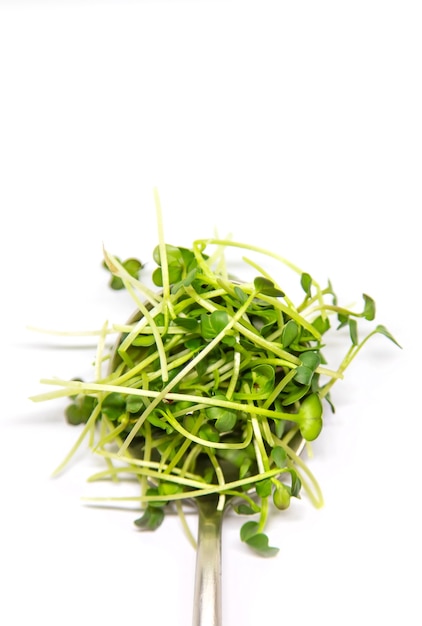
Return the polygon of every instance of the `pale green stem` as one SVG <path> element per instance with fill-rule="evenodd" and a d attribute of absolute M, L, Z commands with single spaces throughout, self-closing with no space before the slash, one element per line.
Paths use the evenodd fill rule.
<path fill-rule="evenodd" d="M 175 504 L 178 515 L 182 525 L 183 530 L 189 542 L 195 551 L 197 548 L 197 542 L 192 533 L 186 519 L 181 501 L 176 501 Z"/>
<path fill-rule="evenodd" d="M 195 483 L 199 487 L 190 491 L 179 492 L 165 496 L 166 501 L 172 501 L 185 499 L 206 495 L 217 494 L 228 491 L 236 490 L 240 487 L 246 487 L 249 485 L 253 485 L 258 481 L 277 476 L 280 472 L 280 468 L 274 468 L 264 473 L 225 483 L 222 485 L 215 484 Z M 100 497 L 84 498 L 85 500 L 96 501 L 122 501 L 145 502 L 159 502 L 163 500 L 163 495 L 141 495 L 139 496 L 107 497 Z M 193 486 L 193 482 L 177 476 L 170 475 L 166 477 L 166 481 L 173 482 L 189 486 Z M 90 481 L 97 480 L 106 476 L 107 472 L 101 472 L 92 477 Z M 162 478 L 162 474 L 150 472 L 150 477 L 158 479 Z M 127 472 L 127 468 L 115 468 L 116 472 L 123 471 Z M 139 474 L 146 470 L 139 468 L 138 472 Z"/>

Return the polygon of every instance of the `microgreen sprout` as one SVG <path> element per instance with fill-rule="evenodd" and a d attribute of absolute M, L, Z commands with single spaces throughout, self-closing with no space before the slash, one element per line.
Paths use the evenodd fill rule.
<path fill-rule="evenodd" d="M 143 268 L 143 263 L 139 260 L 134 258 L 130 258 L 121 263 L 122 265 L 129 274 L 131 276 L 134 278 L 138 278 L 140 273 Z M 113 273 L 105 260 L 104 259 L 103 264 L 104 269 L 110 272 L 111 276 L 110 275 L 109 285 L 112 289 L 116 290 L 120 290 L 124 289 L 124 284 L 122 279 L 118 276 Z"/>
<path fill-rule="evenodd" d="M 329 392 L 370 337 L 378 333 L 397 343 L 384 326 L 376 326 L 360 341 L 358 334 L 358 320 L 375 320 L 375 302 L 365 294 L 363 309 L 357 312 L 339 305 L 330 282 L 324 289 L 310 275 L 276 254 L 248 244 L 214 238 L 195 240 L 190 248 L 165 243 L 160 210 L 158 206 L 159 242 L 152 255 L 156 266 L 151 275 L 156 291 L 149 289 L 140 278 L 144 265 L 134 258 L 123 262 L 105 250 L 104 265 L 111 273 L 111 287 L 127 289 L 137 309 L 129 321 L 101 332 L 93 380 L 43 380 L 56 389 L 32 398 L 39 401 L 67 396 L 70 401 L 65 413 L 68 423 L 82 428 L 77 442 L 57 471 L 61 471 L 83 440 L 87 439 L 92 451 L 104 458 L 106 466 L 89 480 L 124 480 L 131 475 L 140 485 L 139 495 L 119 498 L 138 502 L 143 515 L 135 522 L 138 528 L 153 530 L 161 525 L 171 502 L 183 517 L 181 503 L 185 500 L 214 494 L 221 509 L 229 502 L 236 513 L 257 517 L 241 526 L 240 538 L 260 555 L 271 556 L 277 552 L 265 534 L 270 507 L 283 512 L 304 490 L 316 506 L 323 504 L 319 485 L 297 451 L 299 441 L 314 442 L 323 428 L 324 403 L 334 409 Z M 226 269 L 225 250 L 230 247 L 280 261 L 280 267 L 296 273 L 302 296 L 296 306 L 265 268 L 244 257 L 245 268 L 259 273 L 250 283 L 232 279 Z M 329 367 L 322 352 L 333 331 L 339 331 L 346 344 L 343 360 L 337 368 Z M 119 337 L 114 347 L 107 348 L 105 340 L 112 330 Z"/>

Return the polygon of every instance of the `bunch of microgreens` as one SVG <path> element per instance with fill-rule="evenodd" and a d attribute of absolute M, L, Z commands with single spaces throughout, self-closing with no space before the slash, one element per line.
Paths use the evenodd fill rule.
<path fill-rule="evenodd" d="M 61 388 L 34 398 L 40 400 L 69 396 L 71 402 L 66 411 L 68 423 L 84 425 L 76 444 L 57 471 L 61 470 L 86 437 L 93 452 L 104 457 L 107 467 L 89 480 L 115 480 L 136 479 L 140 486 L 140 496 L 114 499 L 138 500 L 143 513 L 135 523 L 142 529 L 157 529 L 173 502 L 192 541 L 181 502 L 215 493 L 219 510 L 225 507 L 227 497 L 237 514 L 256 516 L 241 527 L 241 539 L 262 555 L 272 555 L 278 550 L 270 546 L 265 531 L 270 509 L 288 509 L 291 497 L 300 498 L 302 487 L 317 507 L 323 502 L 318 484 L 298 452 L 298 441 L 312 442 L 319 436 L 323 425 L 323 399 L 334 409 L 328 393 L 369 338 L 378 332 L 397 343 L 384 326 L 377 325 L 361 341 L 358 336 L 358 319 L 375 320 L 375 303 L 369 296 L 363 295 L 363 310 L 357 313 L 339 305 L 330 282 L 323 290 L 313 278 L 276 254 L 251 245 L 216 239 L 194 241 L 191 248 L 165 244 L 161 216 L 158 210 L 159 242 L 152 255 L 157 267 L 152 275 L 155 291 L 138 278 L 144 266 L 134 258 L 123 262 L 105 251 L 105 264 L 112 275 L 111 287 L 128 289 L 137 310 L 128 323 L 103 329 L 98 343 L 94 381 L 43 380 Z M 300 303 L 294 304 L 263 267 L 244 257 L 243 261 L 259 275 L 251 282 L 233 281 L 225 265 L 225 249 L 229 247 L 252 251 L 277 260 L 298 274 L 302 294 Z M 342 329 L 346 344 L 343 360 L 335 370 L 328 368 L 322 352 L 326 333 L 333 328 Z M 106 348 L 109 332 L 119 334 L 115 347 Z"/>

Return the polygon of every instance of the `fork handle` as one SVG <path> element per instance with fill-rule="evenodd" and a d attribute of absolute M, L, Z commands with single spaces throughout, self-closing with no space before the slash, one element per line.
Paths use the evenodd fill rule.
<path fill-rule="evenodd" d="M 223 515 L 221 511 L 214 510 L 210 512 L 199 507 L 198 534 L 198 539 L 196 563 L 194 597 L 193 626 L 221 626 L 221 552 L 221 541 L 222 519 Z"/>

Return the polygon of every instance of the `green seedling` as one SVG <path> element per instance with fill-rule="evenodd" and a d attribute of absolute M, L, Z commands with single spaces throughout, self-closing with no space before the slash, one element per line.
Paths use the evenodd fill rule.
<path fill-rule="evenodd" d="M 159 242 L 152 255 L 156 266 L 151 275 L 157 290 L 151 290 L 142 279 L 143 264 L 133 259 L 123 262 L 106 251 L 103 262 L 112 275 L 112 288 L 125 288 L 132 297 L 136 311 L 129 322 L 101 330 L 92 380 L 45 380 L 41 382 L 57 388 L 33 398 L 38 401 L 68 396 L 67 420 L 81 430 L 74 447 L 55 473 L 60 473 L 82 441 L 87 440 L 92 451 L 105 459 L 105 468 L 89 480 L 125 481 L 128 477 L 139 482 L 139 495 L 108 499 L 137 501 L 143 514 L 135 523 L 139 529 L 154 530 L 161 525 L 171 502 L 176 507 L 186 528 L 181 502 L 188 499 L 214 495 L 221 510 L 230 496 L 235 512 L 258 518 L 242 525 L 240 539 L 261 555 L 270 556 L 276 553 L 265 532 L 271 505 L 275 511 L 283 511 L 304 491 L 317 507 L 323 502 L 319 486 L 303 459 L 295 453 L 298 437 L 312 443 L 322 432 L 324 405 L 332 409 L 331 390 L 369 338 L 378 333 L 397 343 L 384 326 L 371 327 L 363 339 L 359 340 L 358 323 L 371 324 L 375 316 L 375 302 L 365 294 L 363 309 L 357 312 L 339 305 L 330 282 L 324 289 L 312 277 L 276 254 L 248 244 L 218 239 L 198 239 L 188 248 L 165 243 L 160 212 L 157 207 Z M 245 270 L 254 269 L 258 275 L 250 283 L 233 280 L 226 265 L 225 250 L 230 247 L 279 261 L 280 273 L 275 277 L 245 257 Z M 334 334 L 339 334 L 344 344 L 344 355 L 338 367 L 329 367 L 323 352 Z M 297 274 L 301 300 L 295 305 L 281 287 L 285 269 Z M 107 341 L 113 333 L 118 336 L 109 347 Z"/>

